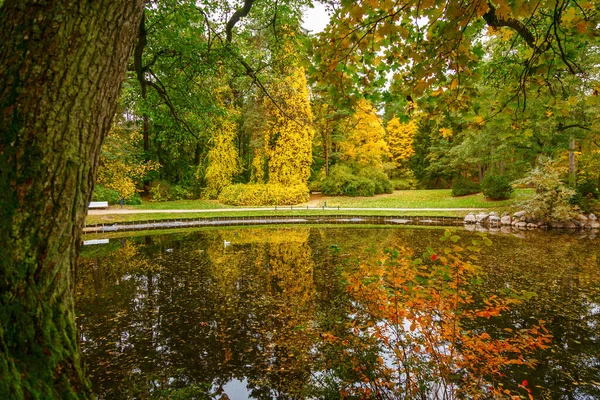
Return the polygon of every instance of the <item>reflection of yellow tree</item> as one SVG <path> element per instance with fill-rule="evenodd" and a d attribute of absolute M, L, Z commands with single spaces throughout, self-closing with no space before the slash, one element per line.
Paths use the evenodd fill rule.
<path fill-rule="evenodd" d="M 263 361 L 262 370 L 254 376 L 247 377 L 251 386 L 271 388 L 279 393 L 292 396 L 299 395 L 308 378 L 310 368 L 309 363 L 313 337 L 310 333 L 310 322 L 313 318 L 315 286 L 313 280 L 313 269 L 312 252 L 308 243 L 309 229 L 249 229 L 234 231 L 224 231 L 217 240 L 212 241 L 207 251 L 212 263 L 212 275 L 216 282 L 219 293 L 221 317 L 217 322 L 217 340 L 223 345 L 223 357 L 226 364 L 231 357 L 231 344 L 234 340 L 235 332 L 227 331 L 232 323 L 227 323 L 228 315 L 233 315 L 235 310 L 242 306 L 242 299 L 237 292 L 242 281 L 253 280 L 263 282 L 264 288 L 259 297 L 260 306 L 268 309 L 270 316 L 267 320 L 254 322 L 258 325 L 259 344 L 263 349 Z M 225 239 L 232 244 L 226 248 L 222 247 Z M 248 259 L 253 260 L 251 268 L 247 264 Z M 247 276 L 253 273 L 260 276 Z"/>
<path fill-rule="evenodd" d="M 315 287 L 313 279 L 314 264 L 312 258 L 312 252 L 308 242 L 309 230 L 293 230 L 293 241 L 285 243 L 280 241 L 280 237 L 286 236 L 292 232 L 273 232 L 276 239 L 269 246 L 269 281 L 271 285 L 270 292 L 276 300 L 277 306 L 278 331 L 274 341 L 274 345 L 270 350 L 273 358 L 278 360 L 269 374 L 278 386 L 284 387 L 289 395 L 299 396 L 308 378 L 310 369 L 310 354 L 313 338 L 310 334 L 310 322 L 314 317 L 314 305 Z"/>

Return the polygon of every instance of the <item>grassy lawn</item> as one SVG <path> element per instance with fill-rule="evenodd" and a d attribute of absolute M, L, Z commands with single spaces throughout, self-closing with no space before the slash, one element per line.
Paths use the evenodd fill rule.
<path fill-rule="evenodd" d="M 372 197 L 358 197 L 354 198 L 341 196 L 323 196 L 319 205 L 326 201 L 328 206 L 336 206 L 352 208 L 364 207 L 365 208 L 491 208 L 493 209 L 513 206 L 529 197 L 533 193 L 532 189 L 517 189 L 511 198 L 507 200 L 497 201 L 486 200 L 481 193 L 479 194 L 457 197 L 452 197 L 450 189 L 441 189 L 437 190 L 414 190 L 396 191 L 392 194 Z"/>
<path fill-rule="evenodd" d="M 511 212 L 516 210 L 519 202 L 523 201 L 533 193 L 532 189 L 517 189 L 510 200 L 494 201 L 486 200 L 481 194 L 458 197 L 452 197 L 449 190 L 420 190 L 396 191 L 392 194 L 366 197 L 321 196 L 310 201 L 310 207 L 322 207 L 326 201 L 328 210 L 300 210 L 298 205 L 293 211 L 283 205 L 278 211 L 270 209 L 248 211 L 185 213 L 152 213 L 113 215 L 89 215 L 86 220 L 86 224 L 90 225 L 103 223 L 108 224 L 118 222 L 158 220 L 228 216 L 297 215 L 386 215 L 427 216 L 465 216 L 468 211 L 419 211 L 409 212 L 371 211 L 358 211 L 344 210 L 344 208 L 481 208 L 502 212 L 506 211 Z M 181 200 L 156 203 L 146 202 L 141 205 L 124 207 L 129 209 L 152 210 L 214 210 L 226 208 L 238 208 L 207 200 Z M 339 206 L 340 210 L 333 209 Z"/>
<path fill-rule="evenodd" d="M 143 204 L 139 205 L 126 206 L 125 208 L 131 209 L 158 210 L 172 209 L 176 210 L 183 209 L 208 209 L 231 208 L 235 208 L 235 206 L 224 205 L 215 200 L 175 200 L 177 201 L 155 202 L 145 201 Z"/>
<path fill-rule="evenodd" d="M 499 201 L 486 200 L 482 194 L 478 194 L 452 198 L 450 189 L 438 189 L 436 190 L 413 190 L 395 191 L 394 193 L 369 197 L 321 196 L 311 202 L 311 206 L 321 207 L 325 201 L 328 207 L 361 208 L 494 208 L 512 206 L 528 197 L 533 193 L 533 189 L 516 189 L 511 199 Z M 155 202 L 145 202 L 140 205 L 124 206 L 128 209 L 161 210 L 206 209 L 238 208 L 234 206 L 226 205 L 214 200 L 176 200 L 178 201 Z M 119 208 L 119 206 L 112 206 L 109 208 Z"/>

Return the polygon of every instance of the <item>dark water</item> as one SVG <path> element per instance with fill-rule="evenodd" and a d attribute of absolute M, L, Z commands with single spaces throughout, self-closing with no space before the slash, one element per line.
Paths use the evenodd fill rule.
<path fill-rule="evenodd" d="M 77 312 L 84 354 L 97 396 L 102 399 L 307 398 L 339 398 L 343 395 L 355 398 L 499 398 L 505 390 L 517 396 L 553 399 L 600 399 L 600 240 L 575 235 L 529 232 L 522 235 L 491 235 L 492 247 L 484 247 L 475 262 L 484 269 L 471 276 L 471 266 L 463 271 L 444 267 L 441 257 L 459 254 L 463 260 L 474 253 L 466 249 L 478 235 L 458 230 L 461 240 L 440 242 L 444 229 L 295 228 L 248 228 L 196 231 L 191 233 L 111 239 L 109 244 L 83 247 L 77 274 Z M 385 248 L 399 248 L 397 260 L 391 262 L 380 252 Z M 408 262 L 421 256 L 423 263 Z M 374 282 L 386 282 L 381 290 Z"/>

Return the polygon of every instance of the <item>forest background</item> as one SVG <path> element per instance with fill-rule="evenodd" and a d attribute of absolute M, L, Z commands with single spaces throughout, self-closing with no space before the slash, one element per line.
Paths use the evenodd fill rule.
<path fill-rule="evenodd" d="M 232 13 L 229 3 L 210 2 L 202 6 L 170 0 L 161 0 L 147 6 L 114 125 L 103 147 L 94 199 L 139 204 L 143 195 L 151 201 L 208 198 L 234 205 L 298 204 L 307 200 L 311 190 L 333 195 L 370 196 L 398 189 L 452 188 L 455 196 L 483 191 L 487 198 L 509 198 L 514 184 L 556 189 L 562 200 L 589 212 L 599 195 L 600 163 L 598 118 L 599 64 L 597 5 L 593 2 L 529 2 L 517 8 L 500 1 L 476 23 L 447 9 L 441 12 L 433 0 L 401 7 L 388 2 L 316 4 L 335 21 L 317 35 L 302 27 L 303 12 L 314 4 L 304 1 L 275 4 L 247 1 L 253 8 L 233 31 L 225 29 Z M 511 13 L 531 16 L 525 23 L 510 20 Z M 473 2 L 471 11 L 478 12 L 478 2 Z"/>

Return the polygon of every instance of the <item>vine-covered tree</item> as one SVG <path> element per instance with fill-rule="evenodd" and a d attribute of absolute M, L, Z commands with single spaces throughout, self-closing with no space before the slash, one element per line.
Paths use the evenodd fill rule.
<path fill-rule="evenodd" d="M 210 149 L 207 156 L 208 160 L 208 166 L 204 174 L 206 181 L 205 196 L 209 198 L 216 198 L 223 188 L 231 185 L 234 175 L 239 172 L 238 159 L 238 153 L 235 145 L 235 141 L 237 133 L 237 118 L 240 116 L 238 111 L 230 108 L 227 114 L 222 116 L 217 117 L 215 129 L 209 141 Z"/>
<path fill-rule="evenodd" d="M 313 117 L 308 95 L 308 89 L 304 69 L 299 67 L 294 67 L 274 88 L 274 101 L 270 98 L 266 98 L 264 107 L 267 120 L 264 132 L 265 136 L 264 143 L 265 151 L 268 161 L 269 182 L 286 186 L 306 185 L 309 177 L 312 160 L 312 142 L 314 135 L 312 124 Z"/>

